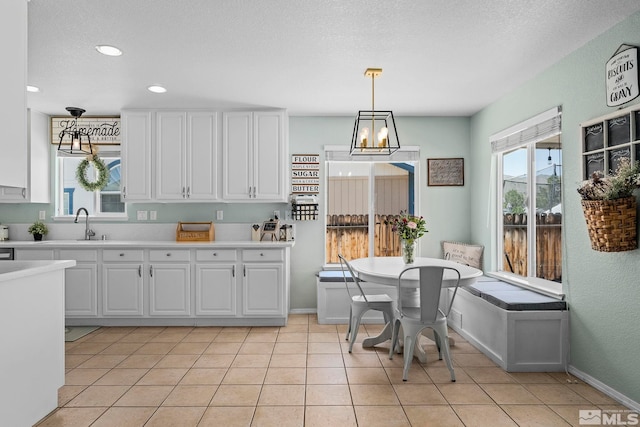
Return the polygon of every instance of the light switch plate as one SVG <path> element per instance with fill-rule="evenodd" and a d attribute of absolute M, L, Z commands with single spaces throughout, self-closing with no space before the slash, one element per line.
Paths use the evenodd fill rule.
<path fill-rule="evenodd" d="M 157 220 L 157 211 L 150 211 L 150 220 L 155 221 L 153 220 Z"/>
<path fill-rule="evenodd" d="M 40 211 L 39 212 L 39 220 L 45 220 L 46 218 L 46 211 L 42 210 Z"/>
<path fill-rule="evenodd" d="M 148 211 L 137 211 L 137 220 L 142 221 L 144 221 L 148 219 Z"/>
<path fill-rule="evenodd" d="M 217 210 L 216 213 L 216 219 L 219 220 L 223 220 L 223 210 Z"/>

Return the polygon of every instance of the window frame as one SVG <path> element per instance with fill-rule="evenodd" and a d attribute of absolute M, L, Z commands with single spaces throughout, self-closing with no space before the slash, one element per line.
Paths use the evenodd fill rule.
<path fill-rule="evenodd" d="M 553 135 L 562 135 L 561 126 L 561 107 L 556 107 L 523 122 L 491 136 L 490 141 L 492 145 L 492 176 L 494 195 L 492 214 L 492 240 L 494 249 L 490 269 L 484 274 L 554 297 L 563 299 L 565 295 L 562 291 L 562 283 L 544 279 L 535 276 L 535 268 L 528 268 L 527 277 L 503 270 L 504 237 L 503 210 L 503 156 L 521 148 L 527 148 L 527 190 L 528 198 L 527 209 L 531 212 L 535 210 L 537 200 L 535 151 L 537 143 Z M 525 142 L 513 142 L 516 138 L 506 142 L 511 137 L 528 131 L 555 117 L 558 119 L 557 132 L 542 132 L 540 136 L 529 136 Z M 529 266 L 535 266 L 536 250 L 536 221 L 530 218 L 527 222 L 527 262 Z M 564 190 L 561 195 L 561 202 L 564 206 Z M 562 243 L 564 252 L 564 237 Z"/>
<path fill-rule="evenodd" d="M 55 160 L 54 175 L 55 173 L 54 185 L 55 203 L 53 220 L 65 220 L 75 218 L 75 210 L 70 210 L 69 214 L 64 214 L 64 199 L 65 195 L 71 189 L 76 187 L 64 187 L 64 167 L 63 163 L 65 158 L 80 158 L 84 156 L 66 154 L 55 151 Z M 102 220 L 128 220 L 128 210 L 127 203 L 123 201 L 124 207 L 124 212 L 101 212 L 101 191 L 94 191 L 92 198 L 92 212 L 89 217 Z M 101 159 L 110 159 L 108 163 L 110 164 L 114 161 L 119 160 L 120 168 L 122 164 L 121 153 L 119 150 L 101 153 Z"/>

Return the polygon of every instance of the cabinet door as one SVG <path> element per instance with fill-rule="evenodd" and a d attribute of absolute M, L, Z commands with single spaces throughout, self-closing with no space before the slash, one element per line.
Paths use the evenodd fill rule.
<path fill-rule="evenodd" d="M 286 171 L 284 118 L 284 112 L 254 112 L 253 124 L 254 142 L 253 149 L 253 179 L 255 187 L 254 198 L 258 200 L 281 201 L 286 201 L 285 184 Z"/>
<path fill-rule="evenodd" d="M 243 265 L 243 287 L 242 291 L 243 309 L 243 314 L 249 316 L 253 315 L 272 316 L 285 316 L 283 269 L 283 264 L 259 263 L 247 263 Z"/>
<path fill-rule="evenodd" d="M 252 132 L 252 112 L 235 112 L 223 114 L 223 198 L 226 200 L 248 200 L 253 197 L 254 188 L 253 177 L 251 176 L 252 144 L 253 139 Z"/>
<path fill-rule="evenodd" d="M 97 264 L 79 263 L 75 266 L 65 270 L 65 316 L 97 316 Z"/>
<path fill-rule="evenodd" d="M 54 251 L 45 249 L 14 249 L 14 256 L 15 260 L 54 260 Z"/>
<path fill-rule="evenodd" d="M 152 116 L 150 111 L 123 111 L 121 120 L 122 132 L 121 161 L 121 192 L 123 201 L 144 201 L 151 200 L 151 148 Z"/>
<path fill-rule="evenodd" d="M 173 315 L 177 315 L 186 316 L 190 315 L 190 264 L 166 264 L 156 263 L 149 266 L 149 272 L 150 277 L 149 286 L 150 308 L 149 314 L 162 316 Z"/>
<path fill-rule="evenodd" d="M 218 129 L 217 112 L 201 112 L 199 113 L 189 113 L 187 117 L 188 124 L 187 131 L 186 185 L 187 185 L 186 195 L 188 200 L 207 200 L 211 201 L 218 200 L 218 175 L 219 171 L 218 162 Z"/>
<path fill-rule="evenodd" d="M 107 316 L 112 315 L 140 316 L 143 315 L 143 289 L 142 264 L 117 264 L 103 263 L 103 315 Z"/>
<path fill-rule="evenodd" d="M 173 200 L 186 198 L 187 191 L 185 177 L 186 114 L 181 112 L 158 112 L 156 118 L 156 171 L 155 175 L 156 191 L 156 199 L 161 200 Z"/>
<path fill-rule="evenodd" d="M 222 264 L 214 263 L 208 264 L 202 263 L 196 265 L 196 315 L 219 316 L 236 316 L 236 296 L 237 292 L 235 274 L 236 269 L 235 264 Z"/>

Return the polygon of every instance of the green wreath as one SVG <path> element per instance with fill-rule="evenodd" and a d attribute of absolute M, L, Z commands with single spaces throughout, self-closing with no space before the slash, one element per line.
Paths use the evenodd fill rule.
<path fill-rule="evenodd" d="M 88 191 L 94 191 L 102 189 L 107 185 L 109 177 L 109 171 L 103 161 L 99 157 L 94 155 L 92 160 L 87 159 L 83 159 L 78 166 L 76 172 L 76 178 L 81 187 Z M 93 182 L 88 181 L 86 174 L 88 166 L 92 163 L 98 174 L 97 180 Z"/>

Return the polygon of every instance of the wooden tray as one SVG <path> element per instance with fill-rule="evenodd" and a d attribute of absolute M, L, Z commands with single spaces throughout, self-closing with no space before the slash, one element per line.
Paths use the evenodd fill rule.
<path fill-rule="evenodd" d="M 179 222 L 176 231 L 176 241 L 181 242 L 203 242 L 214 241 L 215 237 L 215 232 L 213 222 Z"/>

